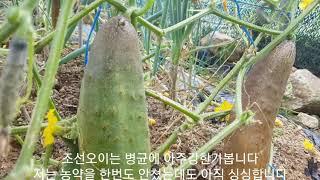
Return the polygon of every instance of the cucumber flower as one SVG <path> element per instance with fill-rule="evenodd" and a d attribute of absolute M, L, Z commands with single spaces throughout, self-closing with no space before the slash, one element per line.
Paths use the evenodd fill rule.
<path fill-rule="evenodd" d="M 43 134 L 44 141 L 43 142 L 44 147 L 45 147 L 54 143 L 54 134 L 57 130 L 57 124 L 58 120 L 55 114 L 54 113 L 54 109 L 50 109 L 48 113 L 47 112 L 48 126 L 44 129 Z"/>
<path fill-rule="evenodd" d="M 232 104 L 227 101 L 223 101 L 220 106 L 217 107 L 213 110 L 216 112 L 230 111 L 233 107 L 233 104 Z M 230 118 L 230 115 L 228 115 L 222 120 L 226 120 L 224 121 L 228 122 Z"/>
<path fill-rule="evenodd" d="M 299 8 L 302 10 L 304 10 L 315 0 L 301 0 L 299 4 Z"/>

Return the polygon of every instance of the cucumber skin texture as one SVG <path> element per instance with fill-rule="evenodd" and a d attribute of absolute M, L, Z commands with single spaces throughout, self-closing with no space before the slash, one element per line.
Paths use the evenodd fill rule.
<path fill-rule="evenodd" d="M 143 153 L 149 155 L 150 151 L 150 147 L 149 130 L 147 122 L 147 109 L 143 78 L 142 62 L 140 60 L 140 54 L 137 33 L 131 23 L 121 16 L 111 18 L 106 24 L 104 24 L 97 34 L 91 49 L 89 62 L 86 68 L 82 84 L 80 95 L 80 104 L 78 110 L 79 144 L 80 152 L 86 154 L 93 153 L 98 157 L 99 153 L 111 153 L 122 156 L 120 165 L 111 165 L 104 162 L 95 164 L 84 164 L 82 168 L 115 169 L 133 169 L 135 179 L 140 179 L 139 173 L 139 169 L 150 169 L 150 163 L 144 164 L 127 165 L 125 157 L 125 153 Z"/>
<path fill-rule="evenodd" d="M 242 88 L 242 94 L 243 110 L 251 109 L 255 114 L 253 123 L 238 129 L 231 135 L 224 140 L 223 153 L 232 153 L 234 158 L 238 152 L 240 159 L 244 159 L 242 156 L 244 152 L 247 160 L 248 158 L 247 153 L 257 153 L 257 164 L 253 163 L 234 163 L 230 165 L 222 164 L 222 168 L 224 169 L 224 179 L 230 179 L 229 173 L 231 170 L 240 169 L 240 171 L 245 168 L 247 173 L 249 169 L 264 169 L 268 167 L 270 156 L 270 150 L 273 132 L 274 123 L 286 86 L 296 55 L 296 49 L 294 41 L 284 41 L 279 45 L 264 59 L 255 64 L 248 73 Z M 230 118 L 234 117 L 233 113 Z M 250 159 L 253 159 L 252 155 Z"/>

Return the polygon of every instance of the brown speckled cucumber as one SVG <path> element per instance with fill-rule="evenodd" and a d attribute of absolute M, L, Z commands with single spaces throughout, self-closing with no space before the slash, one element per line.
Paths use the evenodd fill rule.
<path fill-rule="evenodd" d="M 137 32 L 127 19 L 120 16 L 111 18 L 106 24 L 103 24 L 95 38 L 90 54 L 89 62 L 86 68 L 80 94 L 80 103 L 78 111 L 79 140 L 80 152 L 85 154 L 85 156 L 92 152 L 91 157 L 95 157 L 98 163 L 94 164 L 87 163 L 82 166 L 83 170 L 90 168 L 97 170 L 102 169 L 122 169 L 121 173 L 113 177 L 119 177 L 125 173 L 125 169 L 129 169 L 127 173 L 133 174 L 134 179 L 140 179 L 139 170 L 149 171 L 150 164 L 147 160 L 145 164 L 135 162 L 135 165 L 129 165 L 126 161 L 125 153 L 133 153 L 137 156 L 142 156 L 150 154 L 149 131 L 147 121 L 147 110 L 143 78 L 142 64 L 140 56 Z M 110 156 L 112 152 L 114 156 L 120 156 L 120 160 L 115 160 L 111 165 L 111 161 L 107 159 L 106 152 Z M 99 155 L 103 158 L 103 153 L 105 157 L 104 161 L 99 163 L 98 159 Z M 97 171 L 96 176 L 101 172 Z M 141 176 L 145 178 L 147 174 Z M 109 178 L 113 178 L 110 174 Z M 97 177 L 94 179 L 101 179 Z"/>
<path fill-rule="evenodd" d="M 232 153 L 235 158 L 237 153 L 241 159 L 243 159 L 242 155 L 245 154 L 248 160 L 247 153 L 255 154 L 256 152 L 258 158 L 256 163 L 241 162 L 237 163 L 234 161 L 232 165 L 223 164 L 224 174 L 225 179 L 229 179 L 231 175 L 228 175 L 233 168 L 234 173 L 238 168 L 241 173 L 243 168 L 247 172 L 255 168 L 260 169 L 266 169 L 269 161 L 271 143 L 274 124 L 279 106 L 284 93 L 287 82 L 289 76 L 295 59 L 296 51 L 295 43 L 291 41 L 284 41 L 279 45 L 264 59 L 255 64 L 251 70 L 248 73 L 243 86 L 242 91 L 243 110 L 249 109 L 255 112 L 254 123 L 236 130 L 233 134 L 225 139 L 224 144 L 223 153 Z M 249 158 L 254 160 L 254 155 Z"/>

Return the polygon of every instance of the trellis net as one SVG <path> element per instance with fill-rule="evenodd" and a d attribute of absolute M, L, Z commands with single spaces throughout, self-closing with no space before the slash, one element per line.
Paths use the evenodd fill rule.
<path fill-rule="evenodd" d="M 297 37 L 297 42 L 296 40 L 297 48 L 297 55 L 296 59 L 295 66 L 299 68 L 307 68 L 313 73 L 318 76 L 320 76 L 320 21 L 320 8 L 315 9 L 310 15 L 306 17 L 303 23 L 301 24 L 296 33 Z"/>
<path fill-rule="evenodd" d="M 296 68 L 305 68 L 309 70 L 314 74 L 320 76 L 320 11 L 320 7 L 318 7 L 309 15 L 304 19 L 303 23 L 301 23 L 295 32 L 296 37 L 297 53 L 295 64 Z M 241 19 L 253 23 L 257 24 L 257 7 L 264 12 L 270 17 L 272 10 L 267 6 L 259 4 L 256 0 L 247 0 L 243 1 L 237 0 L 231 0 L 227 1 L 228 7 L 228 13 L 234 16 L 241 16 Z M 234 28 L 230 26 L 230 22 L 223 20 L 215 15 L 211 15 L 206 17 L 202 19 L 202 36 L 211 31 L 217 31 L 225 33 L 235 38 L 239 38 L 241 34 Z M 279 19 L 289 19 L 291 14 L 286 14 L 281 12 L 281 10 L 277 10 L 279 14 L 273 23 L 272 21 L 268 28 L 277 27 L 274 25 L 279 25 L 283 27 L 287 26 L 287 22 L 283 23 L 279 23 Z M 202 1 L 202 8 L 207 6 L 211 1 Z M 225 11 L 224 10 L 222 3 L 218 3 L 217 6 L 221 11 Z M 260 44 L 265 44 L 269 43 L 270 39 L 266 39 Z M 237 4 L 240 9 L 240 13 L 237 15 Z M 298 11 L 295 15 L 296 17 L 302 12 Z"/>

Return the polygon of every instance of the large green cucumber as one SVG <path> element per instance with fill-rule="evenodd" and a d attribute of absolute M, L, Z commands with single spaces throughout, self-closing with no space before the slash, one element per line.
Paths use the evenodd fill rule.
<path fill-rule="evenodd" d="M 150 151 L 149 132 L 147 121 L 147 110 L 143 79 L 142 63 L 140 56 L 137 32 L 128 20 L 120 16 L 111 18 L 105 25 L 104 23 L 95 38 L 90 54 L 89 62 L 86 68 L 82 84 L 80 96 L 80 104 L 78 110 L 79 142 L 80 150 L 85 156 L 91 153 L 95 154 L 97 160 L 100 153 L 109 154 L 120 156 L 120 164 L 112 164 L 105 161 L 94 164 L 87 163 L 82 166 L 83 169 L 92 168 L 97 170 L 102 169 L 121 169 L 122 173 L 115 176 L 124 175 L 125 169 L 134 174 L 134 179 L 140 179 L 139 170 L 141 175 L 144 169 L 146 172 L 150 167 L 149 161 L 146 164 L 137 162 L 133 165 L 127 165 L 125 154 L 134 153 L 138 156 L 149 155 Z M 99 177 L 94 178 L 99 180 Z"/>

